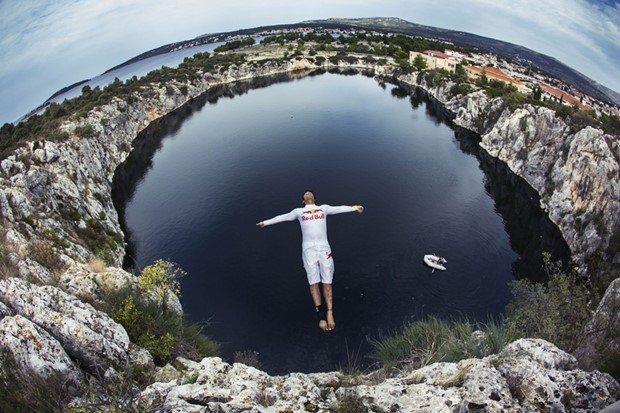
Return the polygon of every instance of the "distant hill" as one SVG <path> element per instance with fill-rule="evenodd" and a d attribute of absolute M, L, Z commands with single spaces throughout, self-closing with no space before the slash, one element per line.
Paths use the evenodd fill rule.
<path fill-rule="evenodd" d="M 566 83 L 595 98 L 607 103 L 620 105 L 620 95 L 553 58 L 518 45 L 472 34 L 463 32 L 415 24 L 399 18 L 334 18 L 323 20 L 313 20 L 292 24 L 265 26 L 222 33 L 212 33 L 199 36 L 193 39 L 169 44 L 150 50 L 135 57 L 110 69 L 105 73 L 150 57 L 166 53 L 183 48 L 222 41 L 228 36 L 241 35 L 250 35 L 267 30 L 290 29 L 303 27 L 341 29 L 352 29 L 359 28 L 376 31 L 397 33 L 414 36 L 419 36 L 441 40 L 463 46 L 493 53 L 499 56 L 535 66 L 539 70 L 553 77 L 559 78 Z M 67 87 L 54 94 L 50 99 L 56 96 L 71 87 Z"/>

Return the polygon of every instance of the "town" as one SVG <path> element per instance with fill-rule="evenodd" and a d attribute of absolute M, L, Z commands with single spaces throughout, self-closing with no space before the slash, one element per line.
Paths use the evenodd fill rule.
<path fill-rule="evenodd" d="M 417 56 L 423 59 L 426 64 L 426 69 L 444 69 L 453 74 L 456 70 L 457 65 L 464 65 L 469 79 L 473 81 L 484 75 L 488 79 L 498 80 L 515 86 L 519 92 L 530 95 L 538 86 L 541 93 L 541 99 L 553 101 L 578 108 L 586 111 L 594 111 L 597 115 L 620 116 L 620 108 L 616 105 L 601 101 L 584 93 L 560 79 L 552 77 L 543 73 L 529 62 L 515 62 L 504 59 L 493 53 L 473 52 L 465 52 L 453 50 L 447 48 L 443 50 L 426 50 L 422 52 L 410 52 L 409 63 L 413 64 Z M 328 33 L 334 38 L 356 36 L 395 36 L 395 34 L 362 29 L 325 28 L 320 27 L 297 27 L 293 28 L 278 28 L 260 31 L 250 34 L 241 34 L 221 36 L 215 35 L 209 36 L 209 41 L 228 42 L 245 39 L 249 37 L 260 39 L 270 36 L 295 35 L 303 36 L 309 33 L 321 34 Z M 448 47 L 452 44 L 448 42 L 440 41 Z M 424 39 L 429 41 L 440 42 L 435 39 Z"/>

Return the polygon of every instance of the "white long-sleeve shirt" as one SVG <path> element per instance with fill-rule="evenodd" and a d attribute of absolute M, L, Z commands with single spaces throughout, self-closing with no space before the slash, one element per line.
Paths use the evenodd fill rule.
<path fill-rule="evenodd" d="M 298 220 L 300 224 L 302 233 L 302 251 L 310 247 L 319 246 L 329 246 L 327 235 L 326 216 L 336 214 L 356 211 L 356 209 L 350 206 L 338 206 L 334 207 L 326 204 L 319 206 L 313 204 L 307 205 L 302 208 L 297 208 L 288 213 L 280 215 L 263 222 L 265 226 L 276 224 L 281 222 Z"/>

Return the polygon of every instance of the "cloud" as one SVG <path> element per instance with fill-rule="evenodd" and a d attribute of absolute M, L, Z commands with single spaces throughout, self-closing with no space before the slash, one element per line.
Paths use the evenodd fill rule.
<path fill-rule="evenodd" d="M 615 74 L 620 67 L 620 7 L 617 2 L 594 3 L 583 0 L 514 0 L 510 2 L 497 2 L 493 0 L 469 0 L 454 3 L 453 7 L 462 10 L 460 15 L 443 13 L 444 25 L 449 22 L 449 28 L 465 31 L 522 45 L 538 52 L 552 56 L 584 74 L 620 92 L 620 82 Z M 437 25 L 438 14 L 433 10 L 432 25 Z"/>

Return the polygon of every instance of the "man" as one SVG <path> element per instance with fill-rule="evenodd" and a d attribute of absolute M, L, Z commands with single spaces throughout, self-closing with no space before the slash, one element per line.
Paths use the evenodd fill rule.
<path fill-rule="evenodd" d="M 334 266 L 331 250 L 327 237 L 326 216 L 329 215 L 355 211 L 362 213 L 364 209 L 362 205 L 332 207 L 324 204 L 317 207 L 315 197 L 312 191 L 306 191 L 303 196 L 304 208 L 297 208 L 290 212 L 255 224 L 261 228 L 281 222 L 299 220 L 302 232 L 302 258 L 310 286 L 310 292 L 319 320 L 319 327 L 323 330 L 333 330 L 335 326 L 332 301 L 332 285 Z M 326 308 L 323 308 L 321 301 L 321 292 L 319 286 L 319 281 L 323 286 L 323 292 Z"/>

